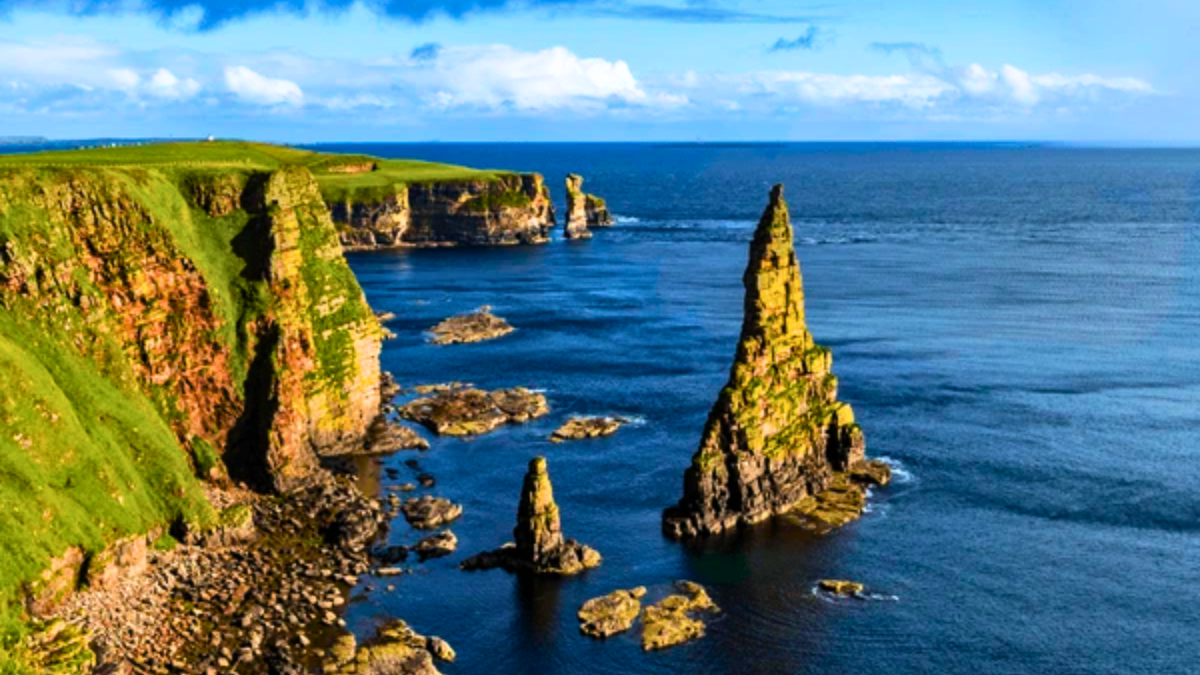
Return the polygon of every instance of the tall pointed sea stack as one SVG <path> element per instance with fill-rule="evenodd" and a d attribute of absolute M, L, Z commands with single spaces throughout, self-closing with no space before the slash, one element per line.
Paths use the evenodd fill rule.
<path fill-rule="evenodd" d="M 802 499 L 828 488 L 835 471 L 845 471 L 864 460 L 864 440 L 848 405 L 837 400 L 837 379 L 831 372 L 832 352 L 815 344 L 805 325 L 802 284 L 782 185 L 776 185 L 753 238 L 745 279 L 744 323 L 731 376 L 710 413 L 699 448 L 684 476 L 684 498 L 664 513 L 663 532 L 674 538 L 695 537 L 715 533 L 745 523 L 754 523 L 790 509 Z"/>

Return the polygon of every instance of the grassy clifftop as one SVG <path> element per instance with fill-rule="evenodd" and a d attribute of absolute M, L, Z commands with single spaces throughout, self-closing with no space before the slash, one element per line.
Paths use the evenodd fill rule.
<path fill-rule="evenodd" d="M 116 540 L 180 522 L 203 528 L 218 518 L 203 495 L 204 479 L 224 480 L 225 473 L 252 482 L 295 478 L 318 447 L 354 443 L 378 408 L 378 327 L 344 258 L 314 176 L 354 177 L 336 173 L 339 163 L 359 160 L 271 146 L 235 143 L 197 143 L 0 157 L 0 674 L 27 672 L 10 653 L 19 639 L 26 600 L 63 590 L 46 572 L 52 561 L 73 555 L 84 565 Z"/>
<path fill-rule="evenodd" d="M 289 147 L 245 142 L 220 141 L 172 143 L 0 156 L 0 167 L 68 167 L 77 166 L 100 167 L 154 167 L 166 170 L 207 168 L 211 169 L 272 170 L 291 165 L 298 165 L 309 169 L 317 180 L 325 201 L 351 201 L 376 202 L 394 193 L 397 185 L 463 180 L 491 181 L 510 172 L 479 170 L 458 166 L 413 160 L 384 159 L 361 155 L 346 155 L 316 152 Z M 349 171 L 344 169 L 365 167 L 369 170 Z"/>

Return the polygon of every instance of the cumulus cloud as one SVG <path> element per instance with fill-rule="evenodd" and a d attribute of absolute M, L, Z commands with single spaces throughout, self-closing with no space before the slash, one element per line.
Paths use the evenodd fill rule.
<path fill-rule="evenodd" d="M 183 100 L 190 99 L 198 93 L 201 87 L 198 81 L 192 78 L 181 79 L 169 70 L 165 68 L 158 68 L 145 86 L 146 92 L 153 97 L 166 100 Z"/>
<path fill-rule="evenodd" d="M 400 77 L 427 91 L 426 101 L 438 108 L 466 107 L 534 111 L 567 108 L 593 108 L 613 103 L 638 104 L 651 102 L 625 62 L 579 57 L 561 46 L 534 52 L 526 52 L 504 45 L 446 48 L 432 62 L 432 68 L 409 73 L 399 73 Z"/>
<path fill-rule="evenodd" d="M 228 90 L 244 101 L 256 104 L 269 106 L 284 105 L 299 106 L 303 101 L 303 93 L 299 85 L 289 80 L 266 77 L 244 66 L 230 66 L 224 69 L 224 80 Z"/>

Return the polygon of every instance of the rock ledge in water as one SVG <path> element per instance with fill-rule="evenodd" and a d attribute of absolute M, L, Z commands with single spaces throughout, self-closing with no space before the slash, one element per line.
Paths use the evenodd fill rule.
<path fill-rule="evenodd" d="M 818 582 L 818 588 L 831 594 L 843 597 L 852 597 L 860 595 L 865 589 L 864 585 L 857 582 L 845 580 L 835 580 L 827 579 Z"/>
<path fill-rule="evenodd" d="M 641 612 L 641 599 L 646 593 L 645 587 L 638 587 L 628 590 L 617 590 L 607 595 L 589 600 L 579 610 L 578 617 L 581 622 L 580 630 L 582 634 L 597 638 L 606 638 L 630 629 Z"/>
<path fill-rule="evenodd" d="M 520 387 L 504 390 L 488 391 L 467 387 L 439 390 L 431 396 L 417 399 L 402 406 L 398 411 L 401 417 L 416 422 L 440 435 L 465 436 L 484 434 L 506 423 L 522 423 L 549 413 L 548 403 L 545 395 Z"/>
<path fill-rule="evenodd" d="M 556 443 L 571 440 L 578 440 L 608 436 L 613 434 L 620 429 L 624 422 L 622 419 L 613 417 L 573 417 L 552 433 L 549 440 Z"/>
<path fill-rule="evenodd" d="M 473 343 L 498 338 L 513 332 L 514 328 L 503 319 L 490 314 L 490 307 L 484 305 L 473 312 L 449 317 L 429 330 L 433 337 L 430 342 L 437 345 L 445 345 L 459 343 Z"/>
<path fill-rule="evenodd" d="M 678 581 L 675 585 L 680 594 L 670 595 L 659 602 L 646 608 L 643 619 L 642 648 L 646 651 L 661 649 L 697 639 L 703 636 L 705 631 L 705 623 L 694 616 L 701 612 L 719 612 L 718 608 L 701 585 L 688 581 Z"/>
<path fill-rule="evenodd" d="M 433 529 L 457 519 L 463 512 L 463 507 L 444 498 L 426 495 L 418 498 L 411 498 L 406 501 L 402 508 L 405 519 L 409 524 L 418 529 Z"/>

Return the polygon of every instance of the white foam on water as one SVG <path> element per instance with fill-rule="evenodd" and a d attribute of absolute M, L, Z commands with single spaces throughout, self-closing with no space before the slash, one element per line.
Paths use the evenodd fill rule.
<path fill-rule="evenodd" d="M 900 460 L 886 456 L 875 458 L 883 462 L 888 465 L 891 470 L 893 483 L 901 484 L 905 484 L 913 482 L 915 478 L 911 471 L 906 468 L 904 464 Z"/>
<path fill-rule="evenodd" d="M 634 223 L 641 222 L 639 218 L 631 216 L 627 216 L 615 215 L 614 218 L 615 222 L 619 224 Z"/>

